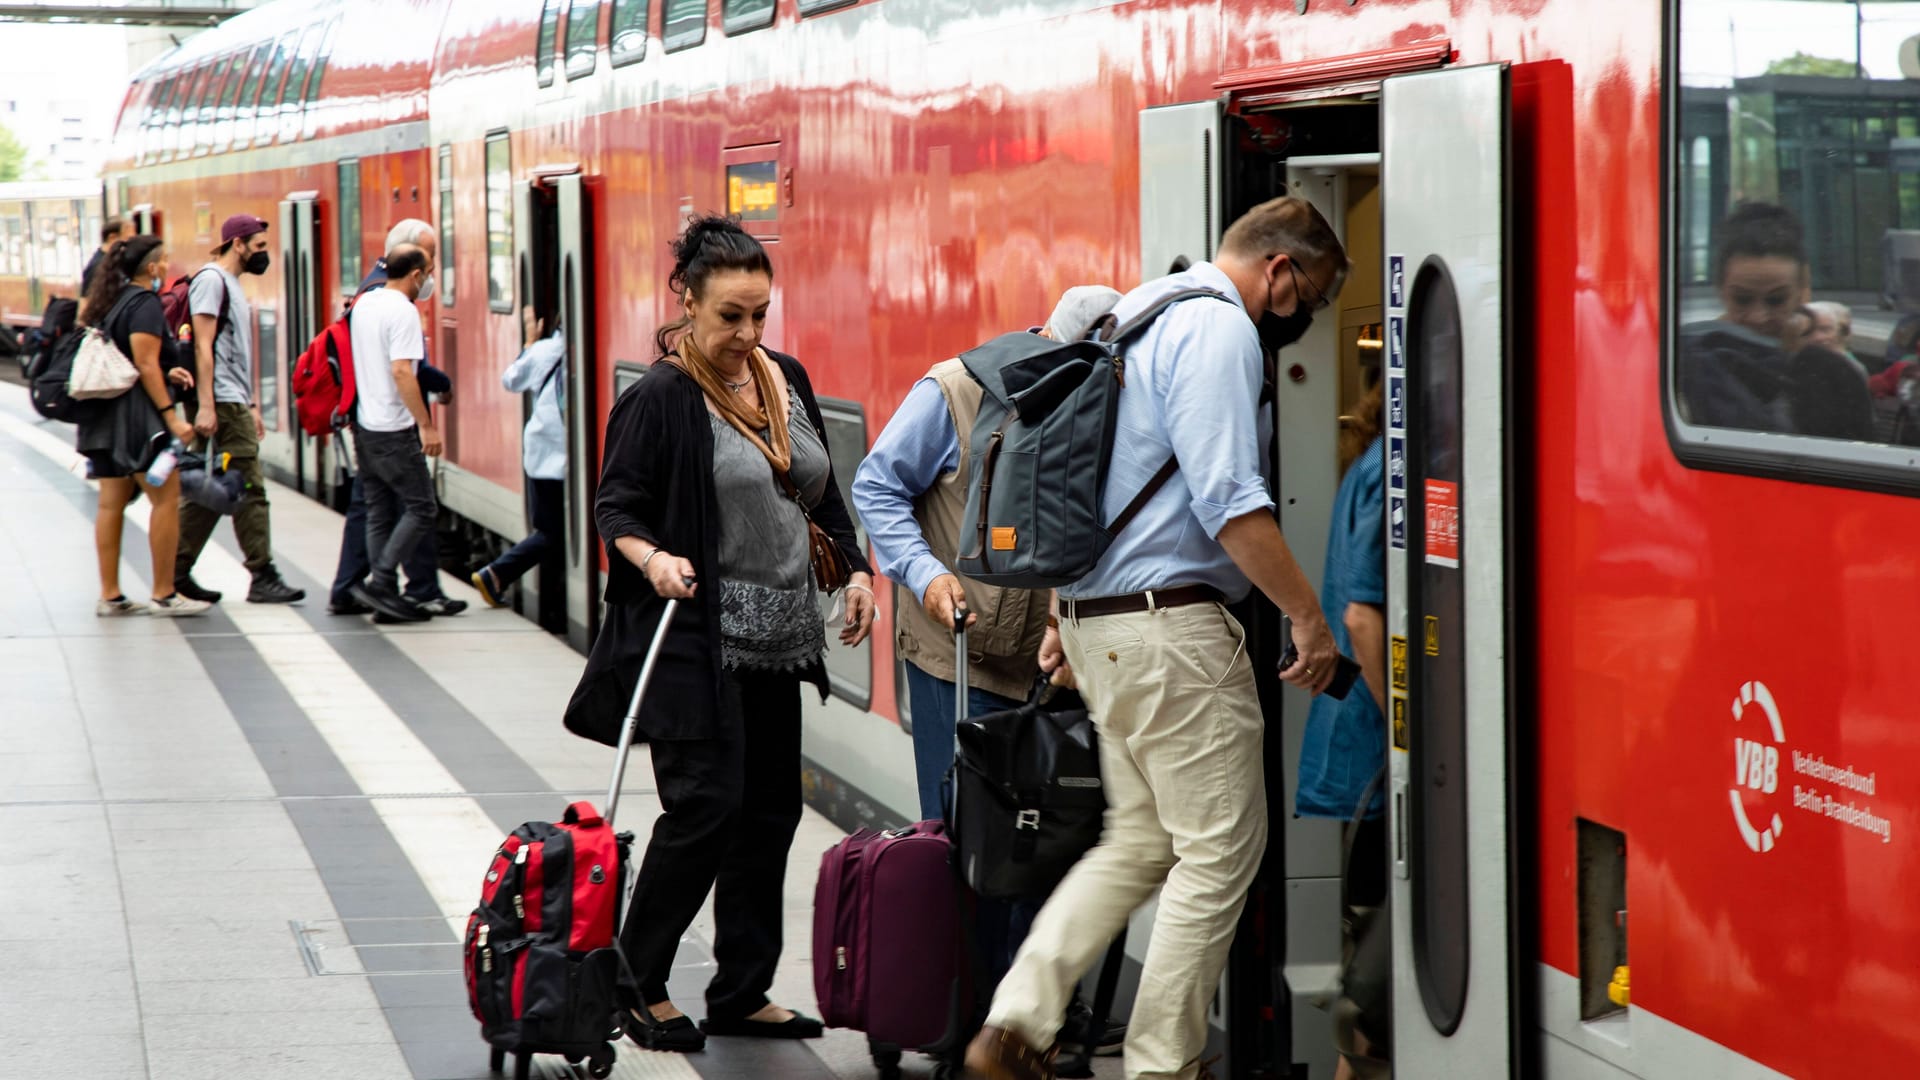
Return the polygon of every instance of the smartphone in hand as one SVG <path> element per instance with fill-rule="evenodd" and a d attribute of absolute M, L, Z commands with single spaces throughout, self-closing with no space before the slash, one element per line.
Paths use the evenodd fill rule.
<path fill-rule="evenodd" d="M 1334 676 L 1322 692 L 1337 700 L 1344 700 L 1361 674 L 1361 670 L 1357 662 L 1340 653 L 1337 658 Z M 1281 623 L 1282 648 L 1276 671 L 1285 671 L 1297 661 L 1299 654 L 1291 632 L 1291 619 L 1282 614 Z"/>

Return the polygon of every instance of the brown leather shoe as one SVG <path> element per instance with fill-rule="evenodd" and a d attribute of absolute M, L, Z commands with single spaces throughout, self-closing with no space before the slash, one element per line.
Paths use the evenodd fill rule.
<path fill-rule="evenodd" d="M 985 1026 L 968 1046 L 964 1060 L 967 1074 L 985 1080 L 1054 1080 L 1054 1051 L 1040 1052 L 1027 1045 L 1021 1037 L 1007 1030 L 992 1026 Z"/>

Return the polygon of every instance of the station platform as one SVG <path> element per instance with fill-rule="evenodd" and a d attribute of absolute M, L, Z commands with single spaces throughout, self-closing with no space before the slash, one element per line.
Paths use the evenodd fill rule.
<path fill-rule="evenodd" d="M 389 628 L 324 610 L 342 528 L 339 515 L 285 488 L 271 491 L 278 566 L 309 598 L 289 608 L 244 604 L 248 576 L 223 523 L 195 575 L 230 598 L 203 618 L 97 618 L 92 490 L 71 447 L 71 429 L 36 417 L 19 386 L 0 384 L 0 835 L 0 900 L 7 989 L 0 991 L 0 1078 L 69 1075 L 97 1080 L 259 1077 L 274 1080 L 480 1080 L 493 1074 L 464 994 L 458 940 L 492 850 L 522 820 L 555 818 L 571 799 L 603 800 L 612 752 L 564 732 L 558 719 L 584 658 L 509 610 L 487 610 L 465 583 L 442 575 L 448 593 L 473 603 L 465 615 Z M 621 1043 L 618 1078 L 872 1078 L 864 1035 L 832 1030 L 807 1044 L 715 1039 L 702 1055 L 655 1054 Z M 810 955 L 812 893 L 820 856 L 843 832 L 809 809 L 794 842 L 786 885 L 786 948 L 773 997 L 815 1016 Z M 683 942 L 673 983 L 675 1000 L 697 1017 L 712 969 L 710 909 Z M 618 823 L 644 839 L 659 808 L 644 747 L 636 750 Z M 123 546 L 123 591 L 149 596 L 144 499 L 130 508 Z M 576 1076 L 560 1059 L 541 1057 L 538 1076 Z M 909 1054 L 907 1075 L 930 1075 L 930 1062 Z M 1102 1075 L 1119 1076 L 1118 1059 L 1101 1059 Z"/>

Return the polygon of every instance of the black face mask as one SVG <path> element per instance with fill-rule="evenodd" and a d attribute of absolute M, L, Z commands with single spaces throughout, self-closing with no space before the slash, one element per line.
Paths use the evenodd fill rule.
<path fill-rule="evenodd" d="M 1313 321 L 1313 312 L 1304 304 L 1297 304 L 1293 314 L 1282 317 L 1269 311 L 1262 316 L 1258 324 L 1258 332 L 1263 348 L 1272 352 L 1293 344 L 1306 333 Z"/>
<path fill-rule="evenodd" d="M 259 275 L 264 274 L 269 267 L 271 261 L 269 252 L 263 250 L 251 253 L 246 258 L 243 264 L 244 270 L 250 274 Z"/>

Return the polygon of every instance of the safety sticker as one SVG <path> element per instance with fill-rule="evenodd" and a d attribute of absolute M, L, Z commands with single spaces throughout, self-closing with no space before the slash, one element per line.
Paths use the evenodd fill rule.
<path fill-rule="evenodd" d="M 1393 370 L 1405 370 L 1405 343 L 1404 320 L 1401 316 L 1389 316 L 1388 323 L 1389 332 L 1388 341 L 1388 367 Z"/>
<path fill-rule="evenodd" d="M 1393 745 L 1396 750 L 1405 751 L 1409 750 L 1408 723 L 1408 701 L 1406 695 L 1397 693 L 1392 697 L 1392 735 Z"/>
<path fill-rule="evenodd" d="M 1439 621 L 1438 616 L 1428 614 L 1425 618 L 1425 640 L 1424 651 L 1426 656 L 1435 657 L 1440 656 L 1440 644 Z"/>
<path fill-rule="evenodd" d="M 1395 635 L 1390 638 L 1390 656 L 1391 686 L 1394 691 L 1405 692 L 1408 688 L 1409 654 L 1409 643 L 1405 636 Z"/>
<path fill-rule="evenodd" d="M 1457 568 L 1460 560 L 1459 484 L 1427 478 L 1425 482 L 1425 559 L 1428 563 Z"/>
<path fill-rule="evenodd" d="M 1404 255 L 1389 255 L 1389 305 L 1396 309 L 1404 307 Z"/>
<path fill-rule="evenodd" d="M 1406 545 L 1407 510 L 1405 497 L 1397 495 L 1389 495 L 1389 516 L 1390 546 L 1395 549 L 1404 550 Z"/>
<path fill-rule="evenodd" d="M 1406 426 L 1406 405 L 1405 380 L 1401 374 L 1390 372 L 1387 377 L 1387 381 L 1388 429 L 1395 431 L 1404 431 Z"/>
<path fill-rule="evenodd" d="M 1389 489 L 1402 491 L 1406 490 L 1407 468 L 1405 437 L 1400 435 L 1388 436 L 1386 442 L 1387 458 L 1386 465 Z"/>

